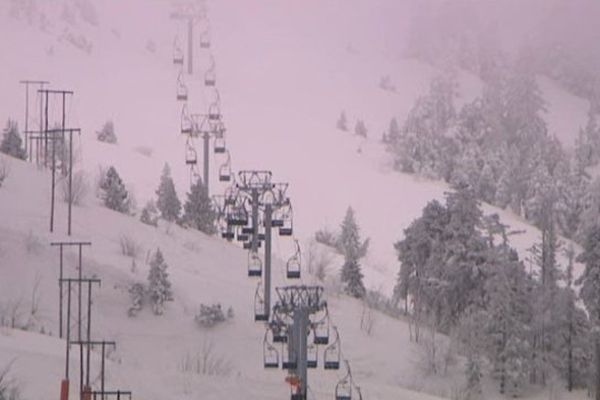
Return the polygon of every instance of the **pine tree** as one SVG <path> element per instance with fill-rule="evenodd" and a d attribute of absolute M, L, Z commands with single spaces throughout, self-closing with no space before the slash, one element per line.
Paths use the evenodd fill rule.
<path fill-rule="evenodd" d="M 346 293 L 354 297 L 359 298 L 363 297 L 366 292 L 363 282 L 363 276 L 359 261 L 366 253 L 368 245 L 368 240 L 361 242 L 359 234 L 359 228 L 356 222 L 353 209 L 349 207 L 341 226 L 341 233 L 339 241 L 339 246 L 344 256 L 344 264 L 341 271 L 341 280 L 345 285 L 345 289 Z"/>
<path fill-rule="evenodd" d="M 577 283 L 582 285 L 580 295 L 589 314 L 591 322 L 593 326 L 593 338 L 595 346 L 595 382 L 596 400 L 600 400 L 600 225 L 596 225 L 589 229 L 584 246 L 583 252 L 577 257 L 577 261 L 581 262 L 585 264 L 585 269 Z"/>
<path fill-rule="evenodd" d="M 187 199 L 184 205 L 184 212 L 182 220 L 187 225 L 193 228 L 201 231 L 207 234 L 212 234 L 216 232 L 215 223 L 216 214 L 214 210 L 210 197 L 208 195 L 206 188 L 200 178 L 191 186 L 190 191 L 187 195 Z"/>
<path fill-rule="evenodd" d="M 3 134 L 2 142 L 0 144 L 0 152 L 4 153 L 16 158 L 24 160 L 26 159 L 27 155 L 24 148 L 22 146 L 22 140 L 19 134 L 17 122 L 9 119 L 6 124 Z"/>
<path fill-rule="evenodd" d="M 156 227 L 158 224 L 159 212 L 155 205 L 154 201 L 150 200 L 145 206 L 142 210 L 140 218 L 140 221 L 145 224 Z"/>
<path fill-rule="evenodd" d="M 336 124 L 337 129 L 344 131 L 348 131 L 347 118 L 345 111 L 342 111 L 342 112 Z"/>
<path fill-rule="evenodd" d="M 114 126 L 113 122 L 109 120 L 105 123 L 100 131 L 96 132 L 97 140 L 103 142 L 113 144 L 117 144 L 117 138 L 114 130 Z"/>
<path fill-rule="evenodd" d="M 128 193 L 122 181 L 115 168 L 112 165 L 107 171 L 100 183 L 100 188 L 102 191 L 102 196 L 105 206 L 110 209 L 123 213 L 128 213 L 130 208 Z"/>
<path fill-rule="evenodd" d="M 401 133 L 399 125 L 396 118 L 395 117 L 391 119 L 387 133 L 386 137 L 388 142 L 393 143 L 397 143 L 400 139 Z"/>
<path fill-rule="evenodd" d="M 359 120 L 356 123 L 354 131 L 354 133 L 358 136 L 366 138 L 367 136 L 368 131 L 364 122 L 365 121 Z"/>
<path fill-rule="evenodd" d="M 159 210 L 163 219 L 170 222 L 177 221 L 181 210 L 181 203 L 177 195 L 173 181 L 171 177 L 171 173 L 169 165 L 165 164 L 162 173 L 159 186 L 156 191 L 157 199 L 157 207 Z"/>
<path fill-rule="evenodd" d="M 150 269 L 148 277 L 148 292 L 153 308 L 154 314 L 159 315 L 163 314 L 165 305 L 165 302 L 173 300 L 173 295 L 167 271 L 168 266 L 165 261 L 161 252 L 160 249 L 157 249 L 152 260 L 150 262 Z"/>

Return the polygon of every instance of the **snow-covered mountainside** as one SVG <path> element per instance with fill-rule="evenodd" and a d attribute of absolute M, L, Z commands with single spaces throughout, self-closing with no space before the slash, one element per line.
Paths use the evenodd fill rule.
<path fill-rule="evenodd" d="M 391 294 L 399 267 L 393 245 L 430 199 L 442 199 L 448 185 L 393 171 L 379 139 L 393 116 L 402 120 L 417 97 L 427 90 L 430 80 L 440 71 L 419 61 L 400 57 L 410 4 L 393 0 L 305 1 L 292 5 L 273 0 L 244 2 L 227 0 L 209 2 L 211 50 L 196 50 L 194 75 L 185 77 L 190 93 L 190 112 L 205 112 L 212 95 L 202 83 L 212 53 L 234 170 L 270 169 L 276 181 L 287 181 L 294 208 L 294 227 L 306 248 L 315 231 L 326 226 L 336 230 L 348 205 L 355 208 L 362 235 L 372 240 L 363 268 L 367 287 Z M 111 359 L 109 384 L 134 390 L 135 398 L 222 399 L 240 395 L 252 399 L 278 399 L 290 395 L 281 373 L 262 369 L 263 327 L 252 320 L 255 283 L 246 277 L 246 252 L 222 240 L 172 226 L 151 227 L 102 207 L 91 192 L 83 206 L 74 208 L 74 237 L 94 242 L 84 256 L 86 273 L 102 278 L 102 288 L 95 300 L 95 333 L 119 343 Z M 154 196 L 163 165 L 169 162 L 180 198 L 189 190 L 189 170 L 184 161 L 184 139 L 180 133 L 181 104 L 175 100 L 177 70 L 171 61 L 175 34 L 183 41 L 186 27 L 170 18 L 172 3 L 156 0 L 103 1 L 67 0 L 54 2 L 13 0 L 0 3 L 0 121 L 15 117 L 23 127 L 24 91 L 19 79 L 47 79 L 53 88 L 74 90 L 74 98 L 67 103 L 67 125 L 83 129 L 77 140 L 76 169 L 83 169 L 91 186 L 100 168 L 114 164 L 140 206 Z M 54 336 L 4 329 L 0 333 L 0 366 L 16 357 L 14 372 L 22 381 L 25 399 L 57 397 L 64 361 L 64 342 L 57 339 L 57 251 L 47 244 L 64 238 L 66 207 L 59 201 L 56 234 L 48 234 L 49 172 L 2 156 L 11 171 L 0 193 L 0 301 L 27 303 L 35 281 L 40 280 L 41 307 L 37 324 Z M 354 376 L 367 399 L 434 399 L 430 393 L 449 398 L 462 379 L 460 358 L 444 377 L 424 377 L 419 369 L 420 349 L 410 342 L 407 323 L 374 312 L 375 326 L 370 336 L 359 327 L 364 306 L 328 285 L 330 311 L 342 334 L 344 356 L 352 362 Z M 147 254 L 159 247 L 164 252 L 176 295 L 163 317 L 155 317 L 147 310 L 135 318 L 127 318 L 129 283 L 147 278 Z M 564 92 L 551 80 L 539 78 L 547 102 L 549 131 L 569 145 L 585 121 L 588 102 Z M 208 347 L 229 366 L 227 376 L 197 376 L 180 370 L 184 357 L 201 353 Z M 192 320 L 200 303 L 218 302 L 234 307 L 235 318 L 211 330 L 200 329 Z M 509 212 L 485 205 L 485 213 L 499 213 L 503 222 L 524 233 L 511 238 L 511 244 L 523 254 L 538 239 L 539 231 Z M 338 376 L 334 373 L 312 374 L 310 380 L 314 398 L 330 398 Z M 459 72 L 459 104 L 472 100 L 481 92 L 481 81 L 467 72 Z M 351 128 L 359 118 L 367 123 L 368 139 L 361 139 L 334 126 L 342 110 L 348 115 Z M 120 254 L 119 242 L 123 236 L 132 237 L 142 247 L 137 262 Z M 108 119 L 113 120 L 119 144 L 98 143 L 96 133 Z M 293 242 L 285 238 L 274 242 L 274 251 L 282 261 L 293 251 Z M 379 86 L 380 78 L 389 75 L 397 91 L 384 91 Z M 224 192 L 215 172 L 211 176 L 211 193 Z M 284 283 L 283 262 L 277 262 L 275 282 Z M 216 171 L 225 159 L 211 156 L 211 171 Z M 60 121 L 60 108 L 49 109 L 51 122 Z M 67 253 L 68 270 L 74 272 L 76 255 Z M 302 282 L 311 284 L 315 278 L 305 273 Z M 37 130 L 36 111 L 28 122 Z M 335 262 L 328 274 L 335 275 L 339 266 Z M 492 388 L 488 398 L 497 396 Z"/>

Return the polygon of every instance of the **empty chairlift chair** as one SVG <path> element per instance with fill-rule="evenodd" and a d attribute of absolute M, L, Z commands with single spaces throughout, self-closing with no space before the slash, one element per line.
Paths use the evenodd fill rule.
<path fill-rule="evenodd" d="M 214 153 L 217 154 L 224 154 L 226 151 L 226 147 L 224 135 L 223 137 L 221 133 L 221 136 L 216 136 L 214 142 Z"/>
<path fill-rule="evenodd" d="M 279 235 L 282 236 L 292 236 L 293 234 L 293 216 L 291 212 L 287 214 L 283 220 L 283 226 L 279 228 Z"/>
<path fill-rule="evenodd" d="M 184 61 L 184 57 L 183 52 L 179 43 L 178 37 L 175 37 L 174 41 L 173 50 L 173 64 L 183 66 Z"/>
<path fill-rule="evenodd" d="M 273 342 L 278 343 L 287 343 L 288 339 L 287 331 L 287 327 L 283 324 L 275 324 L 271 326 L 271 329 L 273 333 Z"/>
<path fill-rule="evenodd" d="M 177 80 L 177 95 L 176 97 L 178 101 L 187 101 L 188 99 L 188 90 L 186 85 L 184 84 L 183 79 L 183 75 L 180 73 Z"/>
<path fill-rule="evenodd" d="M 205 73 L 204 82 L 206 87 L 214 87 L 216 84 L 216 71 L 213 66 L 213 68 L 208 69 Z"/>
<path fill-rule="evenodd" d="M 220 107 L 218 102 L 213 102 L 209 107 L 208 116 L 208 120 L 213 122 L 218 121 L 220 121 L 221 118 Z"/>
<path fill-rule="evenodd" d="M 262 261 L 257 253 L 249 250 L 248 255 L 248 276 L 251 277 L 260 277 L 262 274 Z"/>
<path fill-rule="evenodd" d="M 287 344 L 283 344 L 282 347 L 282 369 L 293 370 L 297 369 L 297 360 L 296 356 L 294 352 L 290 350 L 289 346 Z"/>
<path fill-rule="evenodd" d="M 224 163 L 219 167 L 219 181 L 222 182 L 230 182 L 231 180 L 231 158 L 230 154 L 227 150 L 226 153 L 226 159 Z"/>
<path fill-rule="evenodd" d="M 193 125 L 192 120 L 189 115 L 187 105 L 185 102 L 182 108 L 181 119 L 181 134 L 190 135 L 192 134 L 192 129 Z"/>
<path fill-rule="evenodd" d="M 263 343 L 263 350 L 264 368 L 268 369 L 279 368 L 279 354 L 277 350 L 268 340 L 268 331 L 267 331 L 264 338 Z"/>
<path fill-rule="evenodd" d="M 301 275 L 301 255 L 300 248 L 298 240 L 295 240 L 295 244 L 296 248 L 295 252 L 288 260 L 286 264 L 286 275 L 288 279 L 299 279 Z"/>
<path fill-rule="evenodd" d="M 211 42 L 210 39 L 210 32 L 208 28 L 201 33 L 200 38 L 200 48 L 205 49 L 211 48 L 210 47 Z"/>
<path fill-rule="evenodd" d="M 261 291 L 262 285 L 259 281 L 255 294 L 254 303 L 254 317 L 255 321 L 260 322 L 264 322 L 268 321 L 268 314 Z"/>
<path fill-rule="evenodd" d="M 352 384 L 348 376 L 346 376 L 339 381 L 336 385 L 335 392 L 335 400 L 352 400 Z"/>
<path fill-rule="evenodd" d="M 189 139 L 186 143 L 186 165 L 196 165 L 197 163 L 197 153 L 192 143 Z"/>
<path fill-rule="evenodd" d="M 314 344 L 319 345 L 329 345 L 329 339 L 330 321 L 327 309 L 325 309 L 325 315 L 318 321 L 314 323 L 313 328 L 314 335 L 313 340 L 314 340 Z"/>
<path fill-rule="evenodd" d="M 333 327 L 334 335 L 333 342 L 328 345 L 325 350 L 324 355 L 324 368 L 328 370 L 338 370 L 340 366 L 340 361 L 341 351 L 339 334 L 337 328 Z"/>
<path fill-rule="evenodd" d="M 318 346 L 314 344 L 308 344 L 307 349 L 307 368 L 309 368 L 313 369 L 318 367 Z"/>

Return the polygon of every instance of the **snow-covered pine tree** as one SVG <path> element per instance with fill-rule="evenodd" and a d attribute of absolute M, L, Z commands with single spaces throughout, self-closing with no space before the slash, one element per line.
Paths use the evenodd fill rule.
<path fill-rule="evenodd" d="M 212 202 L 202 181 L 199 179 L 191 186 L 190 191 L 187 195 L 187 199 L 184 205 L 184 213 L 182 219 L 184 224 L 207 234 L 214 234 L 216 231 L 215 222 L 216 214 L 213 208 Z"/>
<path fill-rule="evenodd" d="M 158 220 L 160 215 L 158 210 L 153 200 L 149 200 L 146 204 L 142 210 L 140 218 L 140 221 L 145 224 L 156 227 L 158 224 Z"/>
<path fill-rule="evenodd" d="M 0 152 L 4 153 L 13 157 L 24 160 L 26 159 L 27 155 L 22 145 L 22 140 L 19 134 L 17 122 L 9 119 L 7 122 L 3 132 L 3 136 L 2 140 L 0 144 Z"/>
<path fill-rule="evenodd" d="M 148 278 L 148 289 L 149 297 L 153 307 L 154 314 L 161 315 L 164 313 L 165 302 L 173 300 L 173 295 L 167 271 L 168 266 L 165 261 L 161 251 L 158 247 L 150 263 L 150 268 Z"/>
<path fill-rule="evenodd" d="M 576 283 L 581 284 L 580 296 L 588 312 L 591 323 L 593 327 L 592 332 L 594 344 L 595 362 L 595 399 L 600 400 L 600 225 L 595 225 L 588 230 L 582 253 L 577 257 L 577 261 L 581 262 L 585 264 L 585 270 Z"/>
<path fill-rule="evenodd" d="M 345 292 L 353 297 L 360 298 L 364 296 L 366 292 L 363 282 L 363 276 L 359 261 L 364 255 L 368 246 L 368 239 L 362 242 L 359 235 L 359 228 L 356 222 L 353 209 L 349 206 L 341 226 L 341 232 L 339 240 L 339 246 L 344 256 L 344 264 L 341 271 L 341 280 L 344 285 Z"/>
<path fill-rule="evenodd" d="M 355 127 L 354 132 L 356 135 L 361 137 L 366 138 L 367 136 L 368 131 L 364 122 L 364 121 L 359 119 L 356 123 Z"/>
<path fill-rule="evenodd" d="M 131 301 L 131 305 L 128 311 L 128 317 L 135 317 L 142 309 L 144 304 L 144 300 L 146 291 L 143 283 L 138 282 L 131 284 L 128 290 L 130 297 Z"/>
<path fill-rule="evenodd" d="M 96 132 L 97 140 L 103 142 L 113 144 L 117 144 L 117 139 L 114 128 L 114 123 L 110 120 L 103 125 L 101 130 Z"/>
<path fill-rule="evenodd" d="M 348 126 L 347 117 L 345 111 L 342 111 L 340 116 L 337 122 L 336 123 L 336 128 L 343 131 L 347 131 L 348 130 Z"/>
<path fill-rule="evenodd" d="M 159 186 L 155 193 L 157 196 L 157 203 L 156 205 L 161 214 L 161 217 L 167 221 L 172 222 L 178 220 L 181 210 L 181 203 L 176 192 L 169 165 L 165 163 L 160 180 Z"/>
<path fill-rule="evenodd" d="M 400 139 L 401 133 L 399 125 L 396 118 L 394 117 L 393 117 L 390 122 L 386 137 L 387 142 L 392 143 L 397 143 Z"/>
<path fill-rule="evenodd" d="M 123 213 L 128 213 L 130 208 L 128 193 L 120 177 L 115 168 L 112 165 L 107 171 L 100 183 L 100 188 L 102 192 L 102 198 L 106 207 L 113 210 Z"/>

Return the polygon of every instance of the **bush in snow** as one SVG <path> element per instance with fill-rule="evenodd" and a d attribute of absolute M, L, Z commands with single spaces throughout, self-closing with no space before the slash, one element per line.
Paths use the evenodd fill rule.
<path fill-rule="evenodd" d="M 337 248 L 337 243 L 338 239 L 335 233 L 334 233 L 326 228 L 325 228 L 318 230 L 315 234 L 315 238 L 316 242 L 320 243 L 326 246 Z"/>
<path fill-rule="evenodd" d="M 106 172 L 106 174 L 101 178 L 99 183 L 100 195 L 104 202 L 104 205 L 108 208 L 123 213 L 128 213 L 130 209 L 129 195 L 120 177 L 115 168 L 111 166 Z"/>
<path fill-rule="evenodd" d="M 140 218 L 140 221 L 145 224 L 156 227 L 158 226 L 159 212 L 153 200 L 150 201 L 148 201 L 142 210 Z"/>
<path fill-rule="evenodd" d="M 74 173 L 72 177 L 71 190 L 71 196 L 69 196 L 69 185 L 68 178 L 61 179 L 60 186 L 62 198 L 65 203 L 69 203 L 71 199 L 73 205 L 82 205 L 84 200 L 86 196 L 89 191 L 89 186 L 86 179 L 85 173 L 83 171 L 79 171 Z"/>
<path fill-rule="evenodd" d="M 22 399 L 21 392 L 20 388 L 16 380 L 10 376 L 10 373 L 14 360 L 6 365 L 0 372 L 0 400 L 18 400 Z"/>
<path fill-rule="evenodd" d="M 145 300 L 146 294 L 146 289 L 143 283 L 138 282 L 131 284 L 128 290 L 130 296 L 131 304 L 128 310 L 128 317 L 135 317 L 143 308 Z"/>
<path fill-rule="evenodd" d="M 117 144 L 117 138 L 114 130 L 114 126 L 113 122 L 109 120 L 105 123 L 100 131 L 96 132 L 97 140 L 103 142 L 113 144 Z"/>
<path fill-rule="evenodd" d="M 193 355 L 189 351 L 181 360 L 178 367 L 181 372 L 209 376 L 230 376 L 233 369 L 231 361 L 220 355 L 216 354 L 215 349 L 215 344 L 211 341 L 205 340 L 201 349 Z"/>
<path fill-rule="evenodd" d="M 9 169 L 8 165 L 4 160 L 0 160 L 0 188 L 1 188 L 6 178 L 8 177 L 9 173 Z"/>
<path fill-rule="evenodd" d="M 153 312 L 157 315 L 162 315 L 164 311 L 165 302 L 173 300 L 173 295 L 167 271 L 168 266 L 165 261 L 161 251 L 157 249 L 150 263 L 150 269 L 148 277 L 148 292 L 149 298 L 153 307 Z"/>
<path fill-rule="evenodd" d="M 216 304 L 209 305 L 201 304 L 200 309 L 198 313 L 194 318 L 197 324 L 205 328 L 211 328 L 215 326 L 220 323 L 224 322 L 228 318 L 233 318 L 233 309 L 231 306 L 227 311 L 227 317 L 223 311 L 222 307 L 220 303 L 214 303 Z"/>
<path fill-rule="evenodd" d="M 348 124 L 346 114 L 343 110 L 336 124 L 337 129 L 344 131 L 347 131 L 348 129 Z"/>
<path fill-rule="evenodd" d="M 359 120 L 358 120 L 355 126 L 355 130 L 354 131 L 356 135 L 366 138 L 367 136 L 368 131 L 364 122 L 365 121 Z"/>
<path fill-rule="evenodd" d="M 0 143 L 0 152 L 4 153 L 13 157 L 24 160 L 26 159 L 26 154 L 25 150 L 22 146 L 22 140 L 19 134 L 17 122 L 9 119 L 6 124 L 6 126 L 3 133 L 3 137 Z"/>

